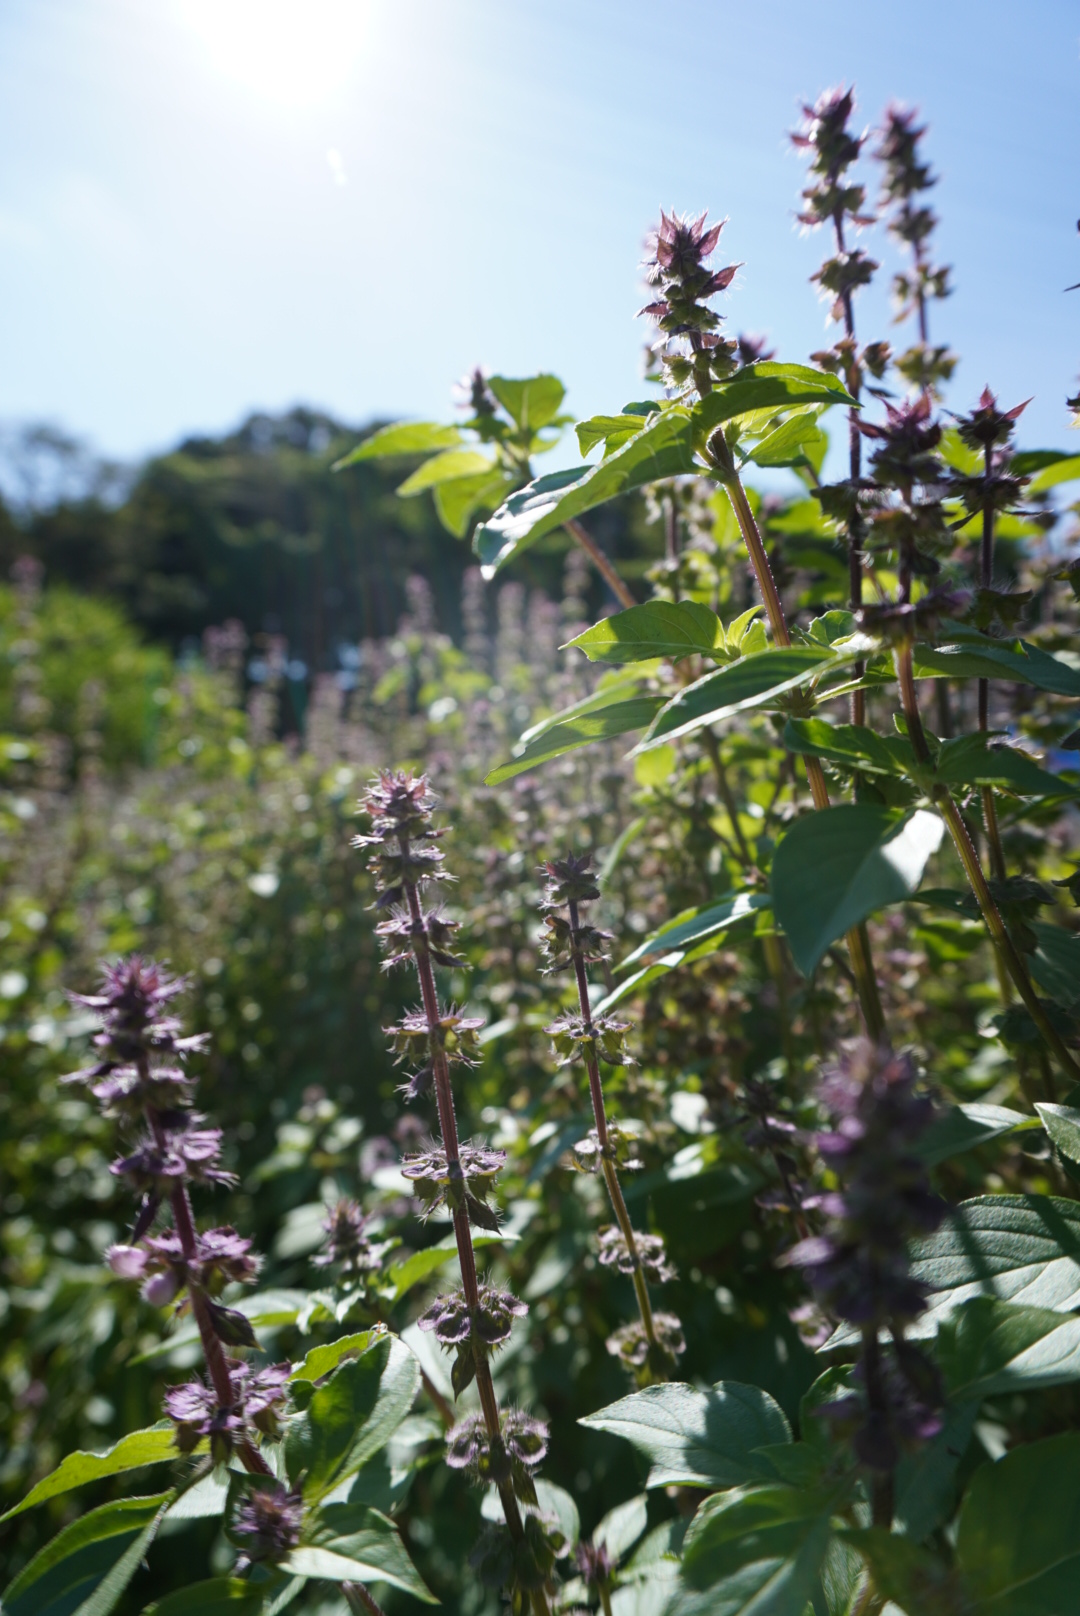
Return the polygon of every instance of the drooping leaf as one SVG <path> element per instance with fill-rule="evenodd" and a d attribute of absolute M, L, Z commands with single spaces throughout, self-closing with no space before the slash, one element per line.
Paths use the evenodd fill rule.
<path fill-rule="evenodd" d="M 463 478 L 490 476 L 492 472 L 492 463 L 489 457 L 478 451 L 466 448 L 452 448 L 435 455 L 427 460 L 400 485 L 396 492 L 403 498 L 417 495 L 440 484 Z"/>
<path fill-rule="evenodd" d="M 790 1428 L 781 1409 L 763 1389 L 733 1381 L 721 1381 L 705 1393 L 681 1382 L 651 1386 L 578 1421 L 585 1426 L 625 1437 L 652 1462 L 647 1487 L 678 1485 L 720 1488 L 733 1487 L 774 1474 L 770 1466 L 753 1455 L 754 1448 L 791 1440 Z"/>
<path fill-rule="evenodd" d="M 223 1576 L 195 1583 L 172 1593 L 147 1608 L 143 1616 L 254 1616 L 262 1609 L 269 1586 L 237 1578 Z"/>
<path fill-rule="evenodd" d="M 498 507 L 514 487 L 514 479 L 496 469 L 439 483 L 434 490 L 434 500 L 438 516 L 445 527 L 458 538 L 465 538 L 471 518 L 479 511 L 491 511 Z"/>
<path fill-rule="evenodd" d="M 1027 1114 L 979 1101 L 951 1106 L 939 1112 L 918 1142 L 917 1153 L 927 1166 L 931 1166 L 993 1140 L 1016 1132 L 1029 1130 L 1037 1125 L 1036 1119 Z"/>
<path fill-rule="evenodd" d="M 294 1366 L 289 1378 L 293 1380 L 317 1381 L 332 1372 L 344 1358 L 357 1356 L 368 1349 L 376 1335 L 382 1333 L 381 1328 L 377 1326 L 370 1330 L 343 1336 L 333 1342 L 312 1348 L 302 1362 Z"/>
<path fill-rule="evenodd" d="M 175 1461 L 178 1456 L 174 1438 L 174 1427 L 170 1423 L 133 1432 L 122 1438 L 111 1448 L 99 1454 L 79 1450 L 67 1455 L 58 1467 L 36 1484 L 24 1498 L 0 1518 L 1 1523 L 55 1496 L 112 1475 L 167 1461 Z"/>
<path fill-rule="evenodd" d="M 953 1398 L 977 1403 L 988 1397 L 1064 1384 L 1080 1378 L 1080 1320 L 1050 1309 L 1020 1306 L 985 1295 L 966 1300 L 938 1329 L 937 1356 Z"/>
<path fill-rule="evenodd" d="M 743 368 L 729 381 L 718 386 L 693 408 L 694 442 L 702 446 L 717 426 L 757 411 L 787 409 L 802 404 L 857 404 L 838 378 L 807 366 L 766 361 Z"/>
<path fill-rule="evenodd" d="M 126 1589 L 147 1550 L 174 1495 L 170 1491 L 155 1496 L 115 1501 L 92 1511 L 67 1526 L 38 1553 L 5 1590 L 2 1601 L 4 1616 L 108 1616 Z"/>
<path fill-rule="evenodd" d="M 960 1512 L 956 1557 L 973 1593 L 972 1616 L 1060 1616 L 1074 1609 L 1080 1578 L 1080 1433 L 1067 1432 L 1016 1447 L 996 1463 L 982 1466 L 973 1477 Z"/>
<path fill-rule="evenodd" d="M 380 429 L 335 463 L 332 470 L 339 471 L 357 462 L 379 458 L 412 456 L 450 449 L 460 445 L 463 440 L 457 426 L 426 422 L 398 422 Z"/>
<path fill-rule="evenodd" d="M 645 428 L 620 449 L 591 467 L 548 474 L 511 496 L 492 518 L 478 527 L 473 542 L 484 576 L 489 578 L 528 545 L 590 509 L 653 481 L 694 471 L 689 411 L 675 406 L 650 418 Z"/>
<path fill-rule="evenodd" d="M 827 671 L 837 670 L 855 658 L 839 656 L 826 648 L 794 647 L 771 648 L 706 674 L 688 686 L 662 708 L 639 749 L 693 733 L 705 725 L 718 723 L 740 712 L 773 704 L 783 693 L 809 683 Z"/>
<path fill-rule="evenodd" d="M 848 724 L 832 724 L 822 719 L 789 719 L 785 725 L 784 742 L 789 749 L 803 755 L 812 755 L 829 760 L 855 772 L 899 776 L 910 770 L 915 764 L 914 752 L 909 741 L 901 736 L 881 736 L 867 727 Z"/>
<path fill-rule="evenodd" d="M 1039 943 L 1031 959 L 1031 970 L 1040 986 L 1068 1010 L 1080 1007 L 1080 935 L 1046 922 L 1034 920 L 1029 923 Z"/>
<path fill-rule="evenodd" d="M 940 844 L 944 828 L 940 817 L 924 809 L 897 816 L 892 810 L 868 804 L 847 804 L 814 812 L 799 819 L 779 844 L 772 865 L 773 912 L 787 936 L 795 960 L 803 974 L 810 977 L 831 944 L 880 907 L 904 899 L 917 889 L 927 862 Z"/>
<path fill-rule="evenodd" d="M 626 406 L 618 415 L 598 415 L 577 424 L 575 430 L 582 456 L 586 457 L 598 443 L 603 443 L 605 456 L 621 447 L 644 428 L 649 415 L 657 412 L 661 407 L 655 400 L 642 404 Z"/>
<path fill-rule="evenodd" d="M 565 387 L 557 377 L 551 374 L 543 373 L 528 378 L 514 379 L 497 375 L 488 377 L 487 386 L 519 428 L 535 433 L 555 420 L 565 396 Z"/>
<path fill-rule="evenodd" d="M 290 1423 L 285 1443 L 285 1461 L 290 1480 L 300 1482 L 306 1501 L 315 1502 L 362 1466 L 386 1442 L 409 1411 L 420 1382 L 420 1367 L 409 1349 L 397 1337 L 382 1333 L 359 1357 L 342 1362 L 325 1383 L 315 1389 L 306 1407 Z"/>
<path fill-rule="evenodd" d="M 986 735 L 975 734 L 956 738 L 943 743 L 935 765 L 935 777 L 948 786 L 992 785 L 1018 795 L 1051 797 L 1080 795 L 1080 788 L 1043 769 L 1028 755 L 1012 748 L 989 744 Z"/>
<path fill-rule="evenodd" d="M 1036 1108 L 1049 1136 L 1062 1155 L 1072 1162 L 1080 1163 L 1080 1109 L 1046 1102 L 1036 1102 Z"/>
<path fill-rule="evenodd" d="M 678 658 L 696 654 L 707 655 L 724 644 L 724 630 L 719 618 L 706 606 L 693 602 L 652 601 L 606 617 L 567 644 L 584 651 L 590 660 L 615 664 L 634 662 L 657 657 Z"/>
<path fill-rule="evenodd" d="M 382 1581 L 403 1589 L 425 1603 L 434 1604 L 439 1602 L 426 1586 L 412 1562 L 394 1523 L 377 1510 L 351 1503 L 330 1503 L 320 1506 L 305 1534 L 305 1541 L 291 1552 L 283 1564 L 283 1569 L 295 1575 L 336 1581 L 356 1581 L 364 1584 Z"/>
<path fill-rule="evenodd" d="M 646 939 L 620 963 L 619 969 L 623 970 L 636 963 L 678 950 L 686 951 L 707 938 L 770 907 L 771 899 L 768 894 L 756 891 L 735 893 L 719 902 L 685 912 Z"/>
<path fill-rule="evenodd" d="M 564 753 L 595 742 L 625 735 L 646 727 L 656 715 L 663 703 L 662 697 L 641 696 L 626 701 L 614 702 L 573 719 L 547 727 L 523 748 L 517 757 L 489 773 L 484 783 L 496 785 Z"/>
<path fill-rule="evenodd" d="M 1070 697 L 1080 697 L 1080 670 L 1064 660 L 1024 641 L 1000 642 L 979 635 L 966 637 L 958 643 L 932 647 L 917 644 L 914 649 L 913 661 L 916 678 L 986 678 L 1025 683 L 1050 693 Z"/>
<path fill-rule="evenodd" d="M 680 1579 L 669 1608 L 670 1616 L 803 1616 L 817 1582 L 832 1533 L 831 1516 L 834 1503 L 829 1496 L 775 1483 L 714 1495 L 702 1504 L 688 1529 L 684 1543 Z"/>

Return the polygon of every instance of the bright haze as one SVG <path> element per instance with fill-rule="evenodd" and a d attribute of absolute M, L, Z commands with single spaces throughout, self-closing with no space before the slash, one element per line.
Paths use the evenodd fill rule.
<path fill-rule="evenodd" d="M 661 206 L 730 216 L 717 260 L 745 263 L 723 304 L 732 330 L 766 331 L 782 358 L 801 359 L 824 343 L 824 308 L 807 280 L 827 246 L 794 224 L 803 165 L 785 139 L 803 102 L 832 84 L 855 82 L 860 123 L 875 124 L 890 97 L 919 106 L 929 125 L 941 258 L 954 266 L 955 296 L 933 308 L 931 336 L 963 354 L 948 403 L 966 409 L 987 381 L 1009 405 L 1033 393 L 1023 441 L 1062 444 L 1080 351 L 1079 273 L 1080 16 L 1072 4 L 909 0 L 904 4 L 619 0 L 8 0 L 0 8 L 0 418 L 51 421 L 125 458 L 232 425 L 250 410 L 308 403 L 349 418 L 446 415 L 451 383 L 476 361 L 512 375 L 550 368 L 568 383 L 568 406 L 581 416 L 640 396 L 642 238 Z M 885 272 L 857 309 L 863 337 L 890 336 Z M 892 271 L 893 248 L 875 231 L 863 243 Z"/>

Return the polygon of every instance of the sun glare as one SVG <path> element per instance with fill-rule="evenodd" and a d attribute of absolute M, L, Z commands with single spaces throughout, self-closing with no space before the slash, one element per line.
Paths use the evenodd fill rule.
<path fill-rule="evenodd" d="M 367 10 L 366 0 L 182 0 L 181 11 L 185 21 L 202 39 L 217 70 L 265 97 L 285 104 L 302 105 L 323 99 L 341 86 L 348 77 L 361 45 Z"/>

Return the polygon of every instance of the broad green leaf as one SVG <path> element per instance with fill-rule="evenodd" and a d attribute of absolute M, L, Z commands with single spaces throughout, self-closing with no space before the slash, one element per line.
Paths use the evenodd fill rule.
<path fill-rule="evenodd" d="M 436 510 L 443 525 L 457 537 L 463 538 L 468 530 L 469 521 L 478 510 L 494 510 L 514 488 L 514 479 L 496 469 L 443 482 L 437 485 L 434 492 Z"/>
<path fill-rule="evenodd" d="M 681 1382 L 648 1387 L 578 1421 L 581 1425 L 625 1437 L 652 1462 L 647 1487 L 674 1485 L 728 1488 L 773 1475 L 772 1467 L 754 1456 L 752 1449 L 791 1440 L 790 1428 L 781 1409 L 763 1389 L 733 1381 L 720 1381 L 706 1393 Z"/>
<path fill-rule="evenodd" d="M 398 422 L 382 428 L 366 439 L 348 454 L 336 462 L 332 469 L 337 472 L 357 462 L 378 458 L 411 456 L 454 448 L 464 442 L 457 426 L 422 422 Z"/>
<path fill-rule="evenodd" d="M 902 1456 L 895 1474 L 894 1522 L 896 1530 L 915 1542 L 921 1542 L 952 1516 L 955 1504 L 957 1470 L 967 1451 L 979 1409 L 978 1402 L 951 1402 L 946 1406 L 943 1427 L 936 1437 Z"/>
<path fill-rule="evenodd" d="M 811 409 L 792 416 L 779 427 L 760 440 L 748 451 L 747 459 L 760 467 L 782 467 L 808 463 L 824 436 L 817 424 L 817 410 Z"/>
<path fill-rule="evenodd" d="M 599 1523 L 592 1535 L 592 1542 L 607 1549 L 613 1563 L 623 1560 L 627 1553 L 643 1534 L 647 1525 L 648 1503 L 646 1494 L 639 1494 L 608 1512 Z"/>
<path fill-rule="evenodd" d="M 262 1608 L 269 1585 L 260 1585 L 238 1578 L 222 1576 L 199 1582 L 170 1594 L 147 1608 L 143 1616 L 255 1616 Z"/>
<path fill-rule="evenodd" d="M 695 470 L 689 410 L 676 406 L 652 417 L 642 432 L 595 466 L 548 474 L 511 496 L 490 520 L 478 526 L 473 543 L 485 577 L 489 578 L 528 545 L 586 511 L 648 483 Z"/>
<path fill-rule="evenodd" d="M 490 458 L 479 451 L 466 448 L 456 448 L 447 450 L 428 459 L 398 487 L 397 492 L 401 497 L 410 497 L 441 484 L 461 478 L 470 478 L 492 475 L 493 467 Z"/>
<path fill-rule="evenodd" d="M 1046 922 L 1032 921 L 1030 925 L 1038 940 L 1038 946 L 1031 960 L 1031 970 L 1040 986 L 1068 1010 L 1080 1007 L 1080 935 Z"/>
<path fill-rule="evenodd" d="M 334 1581 L 383 1582 L 402 1589 L 426 1603 L 438 1603 L 416 1570 L 393 1522 L 376 1510 L 351 1503 L 325 1504 L 317 1511 L 313 1523 L 305 1530 L 305 1541 L 292 1551 L 281 1568 L 295 1575 Z"/>
<path fill-rule="evenodd" d="M 488 388 L 503 406 L 519 428 L 535 433 L 550 423 L 557 417 L 565 395 L 564 384 L 553 374 L 539 374 L 530 378 L 514 379 L 496 375 L 488 378 Z"/>
<path fill-rule="evenodd" d="M 680 950 L 686 951 L 709 936 L 772 906 L 769 894 L 751 891 L 733 894 L 718 903 L 700 907 L 682 914 L 642 942 L 618 967 L 622 970 L 642 960 Z"/>
<path fill-rule="evenodd" d="M 969 1299 L 940 1325 L 937 1341 L 937 1356 L 953 1399 L 978 1403 L 988 1397 L 1064 1384 L 1080 1378 L 1080 1320 L 1050 1309 L 1017 1306 L 987 1295 Z"/>
<path fill-rule="evenodd" d="M 1036 1109 L 1050 1138 L 1062 1155 L 1072 1162 L 1080 1163 L 1080 1109 L 1046 1102 L 1036 1102 Z"/>
<path fill-rule="evenodd" d="M 669 1608 L 670 1616 L 803 1616 L 819 1577 L 831 1535 L 832 1501 L 829 1496 L 779 1484 L 737 1490 L 708 1498 L 699 1509 L 685 1536 L 680 1580 Z"/>
<path fill-rule="evenodd" d="M 646 727 L 664 704 L 661 697 L 642 696 L 630 700 L 612 703 L 569 721 L 553 724 L 531 740 L 512 761 L 496 768 L 486 778 L 485 784 L 497 785 L 540 764 L 574 749 L 627 734 Z"/>
<path fill-rule="evenodd" d="M 970 1199 L 953 1208 L 939 1230 L 917 1243 L 913 1251 L 913 1273 L 933 1291 L 927 1311 L 908 1328 L 912 1337 L 933 1338 L 943 1320 L 970 1298 L 985 1295 L 1022 1305 L 1067 1313 L 1080 1307 L 1080 1202 L 1045 1196 L 989 1195 Z M 847 1328 L 837 1331 L 823 1350 L 829 1350 L 857 1337 Z"/>
<path fill-rule="evenodd" d="M 915 1147 L 917 1155 L 930 1167 L 997 1138 L 1036 1127 L 1038 1121 L 1029 1115 L 999 1106 L 978 1102 L 947 1106 L 936 1116 Z"/>
<path fill-rule="evenodd" d="M 178 1459 L 174 1436 L 174 1428 L 171 1423 L 130 1433 L 109 1449 L 98 1454 L 78 1450 L 66 1456 L 58 1467 L 34 1486 L 22 1500 L 0 1518 L 0 1523 L 55 1496 L 100 1479 L 144 1466 Z"/>
<path fill-rule="evenodd" d="M 603 443 L 605 456 L 622 446 L 643 429 L 649 416 L 661 408 L 654 400 L 644 404 L 626 406 L 618 415 L 602 415 L 593 417 L 576 425 L 575 430 L 582 456 L 586 457 L 598 443 Z"/>
<path fill-rule="evenodd" d="M 1080 795 L 1080 788 L 1043 769 L 1027 754 L 1005 746 L 991 745 L 984 734 L 972 734 L 943 742 L 935 764 L 935 777 L 944 784 L 951 786 L 992 785 L 1018 795 L 1050 797 Z"/>
<path fill-rule="evenodd" d="M 717 426 L 755 411 L 784 409 L 810 403 L 856 405 L 857 401 L 849 395 L 839 378 L 803 365 L 764 362 L 741 369 L 730 381 L 719 385 L 692 409 L 695 443 L 703 444 Z"/>
<path fill-rule="evenodd" d="M 941 1558 L 907 1538 L 880 1528 L 844 1529 L 842 1540 L 857 1549 L 871 1569 L 875 1586 L 880 1594 L 894 1603 L 887 1607 L 891 1612 L 899 1607 L 913 1616 L 957 1616 L 957 1576 Z"/>
<path fill-rule="evenodd" d="M 1075 1610 L 1080 1579 L 1080 1433 L 1068 1432 L 1017 1447 L 995 1463 L 982 1466 L 974 1475 L 961 1508 L 956 1548 L 958 1562 L 968 1580 L 974 1599 L 969 1608 L 973 1616 L 1063 1616 Z"/>
<path fill-rule="evenodd" d="M 368 1349 L 374 1337 L 383 1333 L 382 1327 L 377 1326 L 370 1330 L 344 1336 L 333 1342 L 312 1348 L 302 1362 L 294 1366 L 290 1375 L 290 1380 L 318 1381 L 333 1371 L 344 1358 L 357 1356 Z"/>
<path fill-rule="evenodd" d="M 744 711 L 775 704 L 778 697 L 856 658 L 840 656 L 824 647 L 774 647 L 708 673 L 685 688 L 663 707 L 640 746 L 639 750 L 692 733 L 706 725 L 717 723 Z"/>
<path fill-rule="evenodd" d="M 789 750 L 826 759 L 853 771 L 884 775 L 901 776 L 915 766 L 914 752 L 909 741 L 901 736 L 881 736 L 867 727 L 848 724 L 833 724 L 821 719 L 789 719 L 785 726 L 783 740 Z"/>
<path fill-rule="evenodd" d="M 342 1362 L 325 1383 L 315 1389 L 306 1407 L 290 1423 L 285 1443 L 286 1466 L 291 1482 L 301 1484 L 306 1501 L 315 1502 L 360 1467 L 383 1446 L 409 1411 L 420 1382 L 420 1368 L 410 1350 L 396 1337 L 383 1333 L 360 1357 Z"/>
<path fill-rule="evenodd" d="M 224 1473 L 220 1470 L 212 1470 L 191 1485 L 184 1487 L 168 1510 L 166 1518 L 171 1522 L 219 1517 L 224 1515 L 229 1489 L 228 1481 L 221 1479 Z"/>
<path fill-rule="evenodd" d="M 889 809 L 867 804 L 849 804 L 821 810 L 801 817 L 778 845 L 772 868 L 773 909 L 777 922 L 786 933 L 795 962 L 806 977 L 811 976 L 830 945 L 877 909 L 910 896 L 919 885 L 928 859 L 939 847 L 945 826 L 936 814 L 921 809 L 899 817 Z"/>
<path fill-rule="evenodd" d="M 411 1288 L 425 1279 L 457 1255 L 456 1237 L 451 1233 L 433 1245 L 413 1254 L 403 1262 L 392 1267 L 387 1277 L 394 1289 L 393 1302 L 398 1302 Z M 478 1249 L 492 1245 L 510 1243 L 517 1236 L 473 1231 L 473 1245 Z"/>
<path fill-rule="evenodd" d="M 1024 641 L 995 642 L 981 635 L 969 635 L 960 643 L 932 647 L 916 644 L 913 656 L 914 671 L 917 678 L 946 677 L 952 679 L 975 677 L 1021 682 L 1051 693 L 1069 697 L 1080 697 L 1080 670 L 1065 660 Z"/>
<path fill-rule="evenodd" d="M 1045 462 L 1032 478 L 1025 491 L 1029 495 L 1039 494 L 1063 483 L 1080 479 L 1080 455 L 1059 453 L 1053 462 Z"/>
<path fill-rule="evenodd" d="M 81 1517 L 60 1532 L 30 1562 L 6 1589 L 2 1602 L 4 1616 L 108 1616 L 132 1579 L 174 1495 L 169 1492 L 150 1497 L 113 1501 Z"/>
<path fill-rule="evenodd" d="M 604 619 L 567 644 L 585 651 L 590 661 L 621 664 L 659 657 L 674 659 L 696 654 L 708 655 L 724 647 L 724 629 L 718 617 L 708 607 L 692 602 L 677 603 L 654 601 L 622 611 Z"/>

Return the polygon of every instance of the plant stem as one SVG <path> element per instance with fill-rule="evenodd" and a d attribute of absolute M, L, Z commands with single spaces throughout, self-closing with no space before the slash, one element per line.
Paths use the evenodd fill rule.
<path fill-rule="evenodd" d="M 603 1616 L 612 1616 L 612 1608 L 610 1594 L 607 1584 L 604 1581 L 597 1584 L 601 1610 L 602 1608 Z"/>
<path fill-rule="evenodd" d="M 1074 1082 L 1080 1080 L 1080 1068 L 1048 1018 L 1022 958 L 1011 938 L 988 886 L 975 847 L 959 809 L 946 786 L 934 787 L 933 798 L 943 815 L 996 949 L 1035 1025 L 1063 1071 Z M 895 650 L 895 663 L 909 737 L 918 762 L 928 765 L 932 761 L 922 724 L 914 682 L 911 643 L 907 642 Z"/>
<path fill-rule="evenodd" d="M 849 604 L 852 612 L 857 612 L 862 606 L 862 523 L 857 504 L 857 491 L 861 473 L 861 433 L 858 429 L 858 408 L 850 407 L 848 413 L 849 451 L 849 477 L 853 495 L 852 514 L 848 524 Z M 859 374 L 855 351 L 855 332 L 852 290 L 848 287 L 841 297 L 845 334 L 852 346 L 849 382 L 849 390 L 857 400 L 861 389 L 857 379 Z M 865 724 L 865 691 L 856 688 L 850 695 L 851 723 L 859 725 Z M 833 215 L 834 230 L 838 254 L 846 255 L 843 221 L 843 209 L 840 205 Z M 865 662 L 855 663 L 853 674 L 860 681 L 865 672 Z"/>
<path fill-rule="evenodd" d="M 633 1228 L 619 1182 L 616 1166 L 611 1154 L 604 1098 L 598 1060 L 593 1047 L 585 1057 L 592 1106 L 603 1172 L 613 1210 L 633 1265 L 632 1274 L 642 1325 L 650 1346 L 656 1347 L 657 1342 L 655 1324 L 646 1282 L 641 1266 Z M 579 942 L 579 915 L 577 903 L 572 900 L 567 904 L 571 931 L 570 946 L 574 967 L 580 1011 L 587 1033 L 592 1033 L 593 1028 L 586 970 Z"/>
<path fill-rule="evenodd" d="M 449 1169 L 460 1168 L 460 1150 L 448 1061 L 442 1044 L 439 1002 L 428 945 L 426 928 L 416 884 L 407 880 L 402 883 L 412 922 L 412 950 L 429 1030 L 439 1127 Z M 476 1262 L 467 1210 L 463 1207 L 453 1210 L 453 1223 L 464 1295 L 471 1314 L 475 1317 L 480 1303 Z M 499 1409 L 486 1353 L 474 1344 L 475 1377 L 486 1429 L 493 1442 L 503 1442 Z M 510 1481 L 498 1484 L 506 1525 L 515 1541 L 523 1537 L 522 1519 Z M 548 1611 L 547 1597 L 539 1590 L 532 1595 L 537 1614 Z M 407 835 L 399 834 L 403 868 L 408 868 L 409 841 Z"/>
<path fill-rule="evenodd" d="M 638 604 L 629 588 L 605 553 L 580 522 L 575 519 L 569 519 L 563 524 L 566 530 L 580 547 L 584 550 L 603 577 L 620 603 L 625 608 L 630 608 Z"/>
<path fill-rule="evenodd" d="M 984 475 L 985 493 L 983 505 L 983 527 L 980 551 L 981 567 L 981 582 L 984 589 L 991 588 L 993 573 L 994 528 L 994 514 L 991 496 L 992 457 L 991 444 L 984 445 Z M 1006 877 L 1006 866 L 997 818 L 993 787 L 986 785 L 981 790 L 984 823 L 990 855 L 991 870 L 996 880 L 1003 881 Z M 978 726 L 980 731 L 987 732 L 989 728 L 989 679 L 981 678 L 978 682 Z"/>
<path fill-rule="evenodd" d="M 726 451 L 726 443 L 722 452 L 717 445 L 713 452 L 725 487 L 731 500 L 756 576 L 776 643 L 785 647 L 790 646 L 791 640 L 782 603 L 760 533 L 740 479 L 729 454 L 726 466 L 719 462 L 719 454 Z M 868 935 L 864 923 L 846 933 L 866 1033 L 876 1044 L 885 1036 L 885 1022 L 875 975 Z M 821 763 L 817 758 L 806 756 L 803 761 L 816 809 L 829 808 L 830 800 Z"/>
<path fill-rule="evenodd" d="M 877 1321 L 862 1326 L 862 1362 L 868 1409 L 883 1421 L 887 1418 L 887 1403 L 883 1381 Z M 894 1504 L 894 1485 L 892 1472 L 874 1471 L 871 1483 L 872 1517 L 873 1525 L 889 1530 L 892 1524 Z"/>
<path fill-rule="evenodd" d="M 382 1609 L 374 1598 L 362 1584 L 346 1581 L 340 1585 L 351 1610 L 358 1616 L 385 1616 Z"/>

